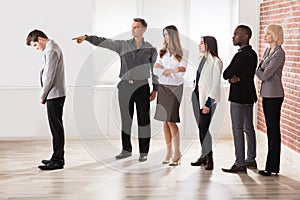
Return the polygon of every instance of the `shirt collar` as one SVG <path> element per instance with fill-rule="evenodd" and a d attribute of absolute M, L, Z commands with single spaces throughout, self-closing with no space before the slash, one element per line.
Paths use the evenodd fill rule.
<path fill-rule="evenodd" d="M 250 46 L 251 48 L 251 45 L 243 45 L 245 46 L 241 46 L 238 50 L 238 52 L 239 52 L 243 51 L 241 50 Z"/>
<path fill-rule="evenodd" d="M 52 41 L 50 38 L 46 44 L 44 51 L 49 48 L 50 43 L 54 42 Z"/>
<path fill-rule="evenodd" d="M 133 37 L 130 41 L 130 42 L 134 47 L 135 45 L 135 39 Z M 145 41 L 143 37 L 142 42 L 141 48 L 145 43 Z"/>

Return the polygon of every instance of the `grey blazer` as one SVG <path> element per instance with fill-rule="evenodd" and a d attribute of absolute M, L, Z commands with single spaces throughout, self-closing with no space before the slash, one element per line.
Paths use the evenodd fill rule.
<path fill-rule="evenodd" d="M 261 87 L 260 94 L 263 97 L 273 98 L 280 97 L 284 97 L 284 92 L 282 84 L 282 72 L 285 60 L 285 53 L 281 46 L 277 46 L 271 54 L 270 52 L 270 48 L 267 48 L 265 52 L 264 53 L 262 60 L 256 72 L 257 77 L 262 81 Z"/>
<path fill-rule="evenodd" d="M 47 100 L 56 98 L 66 96 L 66 90 L 65 77 L 64 66 L 63 55 L 61 50 L 57 43 L 56 44 L 53 40 L 49 40 L 47 43 L 45 48 L 43 52 L 42 61 L 42 84 L 41 99 L 45 100 L 46 98 Z"/>

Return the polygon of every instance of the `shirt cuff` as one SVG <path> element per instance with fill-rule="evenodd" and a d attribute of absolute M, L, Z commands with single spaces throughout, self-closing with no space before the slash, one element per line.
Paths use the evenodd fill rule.
<path fill-rule="evenodd" d="M 153 90 L 156 91 L 157 91 L 158 84 L 157 86 L 157 84 L 153 84 Z"/>
<path fill-rule="evenodd" d="M 205 106 L 209 108 L 211 107 L 211 98 L 209 96 L 205 104 Z"/>

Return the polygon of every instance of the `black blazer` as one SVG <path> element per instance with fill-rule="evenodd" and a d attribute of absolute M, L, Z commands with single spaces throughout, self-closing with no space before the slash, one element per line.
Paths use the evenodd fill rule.
<path fill-rule="evenodd" d="M 230 84 L 229 101 L 242 104 L 252 104 L 256 102 L 257 98 L 256 89 L 254 83 L 254 77 L 257 65 L 257 55 L 250 45 L 249 45 L 240 49 L 235 55 L 232 60 L 230 64 L 225 70 L 223 74 L 223 79 L 227 80 L 235 75 L 241 79 L 238 83 Z"/>

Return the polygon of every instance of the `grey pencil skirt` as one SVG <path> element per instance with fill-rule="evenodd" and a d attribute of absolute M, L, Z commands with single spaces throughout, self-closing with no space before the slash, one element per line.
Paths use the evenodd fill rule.
<path fill-rule="evenodd" d="M 156 110 L 155 114 L 154 119 L 161 121 L 168 122 L 172 122 L 177 123 L 175 122 L 180 122 L 179 111 L 179 109 L 182 97 L 183 91 L 183 84 L 178 86 L 170 85 L 158 85 L 158 92 Z"/>

